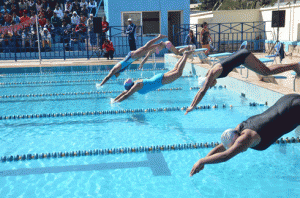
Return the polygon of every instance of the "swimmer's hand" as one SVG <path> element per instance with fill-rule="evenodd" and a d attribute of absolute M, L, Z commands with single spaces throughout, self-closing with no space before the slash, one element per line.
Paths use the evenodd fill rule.
<path fill-rule="evenodd" d="M 142 64 L 137 68 L 139 69 L 143 69 L 143 64 Z"/>
<path fill-rule="evenodd" d="M 195 108 L 194 107 L 190 107 L 192 106 L 188 107 L 185 113 L 186 116 L 190 111 L 191 111 Z"/>
<path fill-rule="evenodd" d="M 194 165 L 190 173 L 190 177 L 199 172 L 203 170 L 204 168 L 204 164 L 202 164 L 201 159 L 197 161 Z"/>

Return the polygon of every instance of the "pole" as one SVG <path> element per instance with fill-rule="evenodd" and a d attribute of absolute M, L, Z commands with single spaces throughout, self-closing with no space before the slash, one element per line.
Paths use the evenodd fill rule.
<path fill-rule="evenodd" d="M 39 57 L 39 64 L 41 64 L 41 54 L 40 41 L 38 27 L 38 19 L 37 21 L 38 16 L 36 13 L 36 27 L 37 33 L 38 43 Z"/>
<path fill-rule="evenodd" d="M 279 41 L 279 27 L 277 27 L 277 39 L 276 43 L 280 42 Z M 278 12 L 279 10 L 279 0 L 278 1 Z"/>

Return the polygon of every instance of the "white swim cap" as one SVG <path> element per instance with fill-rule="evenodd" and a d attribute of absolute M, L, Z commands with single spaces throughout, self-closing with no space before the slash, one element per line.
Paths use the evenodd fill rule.
<path fill-rule="evenodd" d="M 200 87 L 201 89 L 203 87 L 206 80 L 206 77 L 198 77 L 198 84 Z"/>
<path fill-rule="evenodd" d="M 127 90 L 131 90 L 129 89 L 133 86 L 134 82 L 130 79 L 128 79 L 124 81 L 124 88 Z"/>
<path fill-rule="evenodd" d="M 225 148 L 228 149 L 230 144 L 234 142 L 235 142 L 236 138 L 234 137 L 237 135 L 237 131 L 234 129 L 229 129 L 225 130 L 221 136 L 221 141 Z"/>

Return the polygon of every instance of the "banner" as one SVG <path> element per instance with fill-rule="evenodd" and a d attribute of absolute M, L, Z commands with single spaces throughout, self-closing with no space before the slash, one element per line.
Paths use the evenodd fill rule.
<path fill-rule="evenodd" d="M 23 30 L 25 28 L 31 26 L 29 25 L 34 25 L 36 21 L 36 19 L 37 18 L 33 17 L 31 18 L 28 20 L 27 20 L 22 23 L 14 25 L 8 26 L 4 26 L 0 27 L 0 34 L 2 33 L 11 32 L 11 33 L 16 31 Z"/>

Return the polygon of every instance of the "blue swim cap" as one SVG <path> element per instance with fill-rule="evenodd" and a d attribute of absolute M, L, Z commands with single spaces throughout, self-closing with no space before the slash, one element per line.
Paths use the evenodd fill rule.
<path fill-rule="evenodd" d="M 134 83 L 134 81 L 133 83 L 131 79 L 128 79 L 124 81 L 124 87 L 126 90 L 130 90 Z"/>

